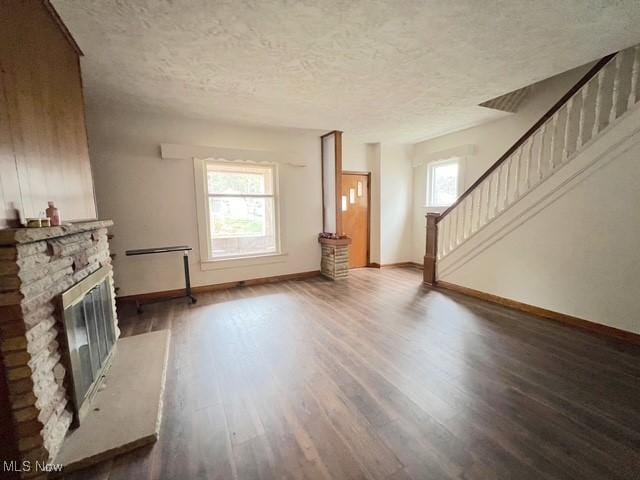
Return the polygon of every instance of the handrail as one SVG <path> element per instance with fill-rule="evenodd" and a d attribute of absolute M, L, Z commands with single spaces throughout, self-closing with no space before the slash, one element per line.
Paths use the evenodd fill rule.
<path fill-rule="evenodd" d="M 619 53 L 617 51 L 602 58 L 564 95 L 528 130 L 493 164 L 468 188 L 463 192 L 453 204 L 449 207 L 436 219 L 436 223 L 440 222 L 464 200 L 477 187 L 494 171 L 498 168 L 544 124 L 575 94 L 605 66 L 611 60 Z"/>

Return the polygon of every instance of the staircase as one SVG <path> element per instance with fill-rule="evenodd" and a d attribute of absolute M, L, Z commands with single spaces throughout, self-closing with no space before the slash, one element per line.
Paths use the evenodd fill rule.
<path fill-rule="evenodd" d="M 531 192 L 537 189 L 607 131 L 640 100 L 640 44 L 603 58 L 497 161 L 442 214 L 428 214 L 424 278 L 425 284 L 436 284 L 436 262 L 440 262 L 501 216 Z"/>

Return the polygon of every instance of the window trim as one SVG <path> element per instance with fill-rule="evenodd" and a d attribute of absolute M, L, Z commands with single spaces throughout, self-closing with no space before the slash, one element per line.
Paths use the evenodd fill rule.
<path fill-rule="evenodd" d="M 436 209 L 446 209 L 451 205 L 437 205 L 432 202 L 433 184 L 432 186 L 433 178 L 433 172 L 436 167 L 448 164 L 456 163 L 458 166 L 458 171 L 457 186 L 456 199 L 461 195 L 464 184 L 464 163 L 465 157 L 461 156 L 453 156 L 443 159 L 431 161 L 426 164 L 425 195 L 425 208 Z"/>
<path fill-rule="evenodd" d="M 200 260 L 202 270 L 211 270 L 221 268 L 229 268 L 247 266 L 258 264 L 274 263 L 286 260 L 286 254 L 283 250 L 282 233 L 280 222 L 280 206 L 279 173 L 278 164 L 271 162 L 232 161 L 222 159 L 206 158 L 194 158 L 194 171 L 196 202 L 197 225 L 198 231 Z M 207 166 L 212 164 L 228 164 L 241 166 L 270 167 L 273 172 L 273 195 L 267 195 L 229 195 L 235 197 L 249 196 L 274 199 L 275 247 L 275 252 L 255 253 L 244 255 L 237 255 L 214 258 L 211 254 L 211 244 L 209 236 L 210 228 L 209 195 L 207 181 Z"/>

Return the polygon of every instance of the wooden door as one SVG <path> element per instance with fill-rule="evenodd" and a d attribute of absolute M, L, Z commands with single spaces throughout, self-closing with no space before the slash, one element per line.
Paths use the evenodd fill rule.
<path fill-rule="evenodd" d="M 369 264 L 369 242 L 370 220 L 369 210 L 370 206 L 370 174 L 362 172 L 342 172 L 341 201 L 343 232 L 352 239 L 349 255 L 349 268 L 364 267 Z"/>

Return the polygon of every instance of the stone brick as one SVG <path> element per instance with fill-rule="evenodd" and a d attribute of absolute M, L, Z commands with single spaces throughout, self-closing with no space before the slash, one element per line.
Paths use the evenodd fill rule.
<path fill-rule="evenodd" d="M 29 298 L 47 292 L 57 291 L 57 286 L 59 282 L 67 276 L 72 275 L 73 270 L 70 266 L 63 269 L 58 270 L 34 282 L 23 284 L 20 291 L 25 298 Z"/>
<path fill-rule="evenodd" d="M 18 275 L 23 284 L 28 284 L 33 282 L 59 271 L 72 266 L 73 262 L 72 257 L 62 257 L 51 261 L 47 264 L 38 268 L 25 270 L 21 270 Z"/>
<path fill-rule="evenodd" d="M 59 406 L 64 406 L 67 402 L 65 390 L 59 384 L 50 396 L 46 405 L 39 406 L 39 411 L 38 418 L 43 424 L 47 424 L 52 414 L 56 411 Z"/>
<path fill-rule="evenodd" d="M 47 432 L 47 436 L 44 444 L 49 453 L 48 459 L 50 462 L 54 460 L 59 451 L 65 436 L 72 422 L 72 415 L 68 410 L 64 409 L 59 415 L 53 428 Z"/>
<path fill-rule="evenodd" d="M 35 312 L 29 317 L 29 321 L 34 323 L 34 326 L 24 333 L 27 341 L 34 342 L 39 337 L 43 335 L 56 324 L 56 320 L 52 315 L 53 309 L 48 305 Z"/>
<path fill-rule="evenodd" d="M 23 244 L 16 245 L 16 249 L 19 257 L 25 257 L 33 255 L 40 253 L 44 253 L 48 251 L 48 246 L 46 241 L 40 241 Z"/>
<path fill-rule="evenodd" d="M 44 293 L 32 298 L 25 299 L 21 302 L 22 310 L 24 317 L 25 318 L 30 315 L 37 310 L 41 308 L 50 303 L 51 299 L 51 295 L 47 292 Z"/>
<path fill-rule="evenodd" d="M 51 258 L 45 251 L 40 253 L 35 253 L 35 254 L 23 257 L 22 256 L 14 263 L 18 266 L 19 270 L 27 270 L 37 268 L 50 262 Z"/>
<path fill-rule="evenodd" d="M 54 377 L 59 385 L 61 385 L 64 380 L 65 375 L 66 371 L 65 367 L 60 363 L 59 363 L 55 365 L 53 372 L 54 373 Z"/>
<path fill-rule="evenodd" d="M 38 375 L 41 372 L 53 378 L 53 369 L 60 359 L 60 353 L 55 349 L 54 351 L 53 346 L 51 348 L 47 347 L 35 356 L 33 356 L 29 363 L 29 367 L 34 371 L 34 375 Z"/>
<path fill-rule="evenodd" d="M 35 344 L 29 344 L 29 348 L 34 351 L 28 353 L 32 354 L 28 364 L 33 370 L 37 370 L 45 366 L 43 365 L 52 354 L 51 349 L 53 341 L 57 337 L 51 332 L 47 332 L 47 335 L 37 340 L 41 343 Z"/>
<path fill-rule="evenodd" d="M 55 246 L 65 246 L 73 244 L 76 244 L 90 240 L 91 240 L 92 236 L 92 232 L 82 232 L 58 237 L 47 241 L 50 247 L 55 255 Z"/>
<path fill-rule="evenodd" d="M 85 250 L 92 247 L 93 242 L 89 239 L 84 239 L 80 241 L 65 243 L 60 242 L 64 239 L 57 239 L 50 242 L 51 247 L 52 251 L 54 257 L 70 256 L 82 250 Z"/>
<path fill-rule="evenodd" d="M 105 227 L 100 229 L 94 230 L 91 235 L 94 240 L 100 240 L 104 239 L 105 243 L 107 240 L 108 231 Z"/>
<path fill-rule="evenodd" d="M 333 280 L 343 279 L 347 277 L 349 268 L 348 266 L 349 262 L 348 246 L 344 246 L 322 245 L 321 269 L 321 273 L 325 276 Z"/>
<path fill-rule="evenodd" d="M 53 309 L 50 302 L 39 306 L 41 307 L 25 315 L 24 322 L 25 326 L 29 329 L 25 335 L 29 341 L 34 341 L 36 334 L 35 334 L 28 333 L 33 331 L 36 327 L 44 329 L 37 333 L 38 336 L 50 327 L 40 327 L 41 323 L 49 321 L 53 318 Z"/>
<path fill-rule="evenodd" d="M 73 274 L 73 283 L 77 283 L 92 273 L 96 271 L 100 268 L 100 265 L 96 263 L 92 263 L 82 270 L 78 271 Z"/>

